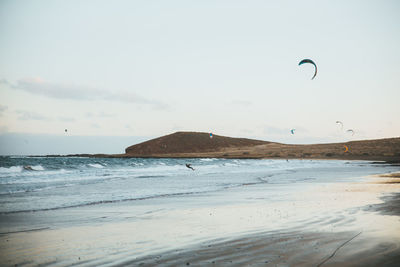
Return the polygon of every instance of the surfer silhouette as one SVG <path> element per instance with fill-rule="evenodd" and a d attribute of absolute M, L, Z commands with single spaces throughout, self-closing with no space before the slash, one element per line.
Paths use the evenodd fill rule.
<path fill-rule="evenodd" d="M 34 171 L 34 170 L 31 166 L 27 165 L 28 166 L 23 166 L 23 169 L 26 170 L 30 171 Z"/>
<path fill-rule="evenodd" d="M 186 164 L 186 167 L 192 169 L 194 172 L 195 169 L 190 165 L 192 164 Z"/>

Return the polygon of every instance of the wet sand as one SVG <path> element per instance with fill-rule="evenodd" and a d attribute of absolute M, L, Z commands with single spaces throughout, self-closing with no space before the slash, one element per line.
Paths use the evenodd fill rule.
<path fill-rule="evenodd" d="M 181 266 L 185 265 L 198 266 L 399 266 L 400 262 L 400 196 L 399 187 L 400 173 L 368 177 L 366 183 L 358 183 L 335 186 L 334 191 L 341 196 L 344 191 L 365 194 L 369 196 L 387 194 L 381 198 L 382 202 L 378 204 L 371 204 L 363 206 L 364 215 L 357 215 L 360 211 L 360 207 L 353 207 L 349 213 L 359 218 L 349 218 L 345 219 L 339 215 L 335 218 L 320 218 L 313 222 L 307 222 L 302 226 L 277 231 L 263 232 L 232 239 L 210 242 L 184 249 L 171 251 L 167 253 L 151 255 L 126 262 L 120 265 L 129 264 L 144 266 Z M 333 229 L 348 228 L 346 231 L 331 230 Z M 327 226 L 332 227 L 329 232 Z"/>
<path fill-rule="evenodd" d="M 300 233 L 295 230 L 272 234 L 258 234 L 224 242 L 218 242 L 206 244 L 184 250 L 178 250 L 163 254 L 157 254 L 131 261 L 121 263 L 121 265 L 156 266 L 182 266 L 186 265 L 197 266 L 398 266 L 400 258 L 400 247 L 395 241 L 377 242 L 373 245 L 370 240 L 361 237 L 362 232 L 318 233 Z"/>
<path fill-rule="evenodd" d="M 400 228 L 399 205 L 400 184 L 397 175 L 367 177 L 362 183 L 333 183 L 301 188 L 281 198 L 272 201 L 266 197 L 268 187 L 259 185 L 233 189 L 228 194 L 212 193 L 174 199 L 169 203 L 167 199 L 163 203 L 153 200 L 146 200 L 135 204 L 127 203 L 117 203 L 61 210 L 1 215 L 0 236 L 1 266 L 25 265 L 30 266 L 44 265 L 57 266 L 79 265 L 86 266 L 122 266 L 126 265 L 141 266 L 244 266 L 397 266 L 400 259 Z M 213 198 L 213 206 L 208 202 Z"/>

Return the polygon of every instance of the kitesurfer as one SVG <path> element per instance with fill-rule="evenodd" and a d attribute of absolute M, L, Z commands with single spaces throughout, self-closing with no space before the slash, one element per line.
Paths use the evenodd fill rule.
<path fill-rule="evenodd" d="M 194 172 L 195 169 L 190 165 L 192 164 L 186 164 L 186 167 L 193 170 Z"/>
<path fill-rule="evenodd" d="M 28 166 L 23 166 L 23 169 L 26 170 L 30 171 L 34 171 L 34 170 L 31 166 L 27 165 Z"/>

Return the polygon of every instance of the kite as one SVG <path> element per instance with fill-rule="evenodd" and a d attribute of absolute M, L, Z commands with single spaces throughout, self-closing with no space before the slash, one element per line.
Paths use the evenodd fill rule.
<path fill-rule="evenodd" d="M 294 133 L 296 129 L 292 129 L 290 130 L 291 134 L 295 134 Z"/>
<path fill-rule="evenodd" d="M 355 133 L 354 130 L 350 129 L 349 128 L 346 132 L 350 133 L 351 131 L 352 135 L 352 137 Z"/>
<path fill-rule="evenodd" d="M 315 71 L 314 75 L 311 79 L 313 80 L 317 74 L 317 65 L 310 59 L 304 59 L 300 61 L 298 65 L 300 66 L 301 65 L 306 63 L 310 63 L 310 64 L 314 65 L 315 69 Z"/>
<path fill-rule="evenodd" d="M 349 148 L 345 145 L 344 144 L 345 150 L 344 152 L 348 152 L 349 150 Z"/>
<path fill-rule="evenodd" d="M 336 121 L 336 124 L 340 124 L 341 125 L 341 129 L 343 129 L 343 123 L 340 121 Z"/>

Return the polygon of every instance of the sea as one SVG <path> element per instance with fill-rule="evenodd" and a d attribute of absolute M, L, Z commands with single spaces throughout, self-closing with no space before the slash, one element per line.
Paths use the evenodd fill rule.
<path fill-rule="evenodd" d="M 230 159 L 202 158 L 175 159 L 112 158 L 63 157 L 0 156 L 0 214 L 4 214 L 53 210 L 121 202 L 132 203 L 147 199 L 164 200 L 172 197 L 176 199 L 192 195 L 199 195 L 211 192 L 227 192 L 231 189 L 260 184 L 271 189 L 271 198 L 279 197 L 281 188 L 291 189 L 324 183 L 353 182 L 362 181 L 366 175 L 398 171 L 400 167 L 387 164 L 376 164 L 366 161 L 320 160 Z M 194 170 L 187 168 L 185 164 L 191 164 Z"/>

